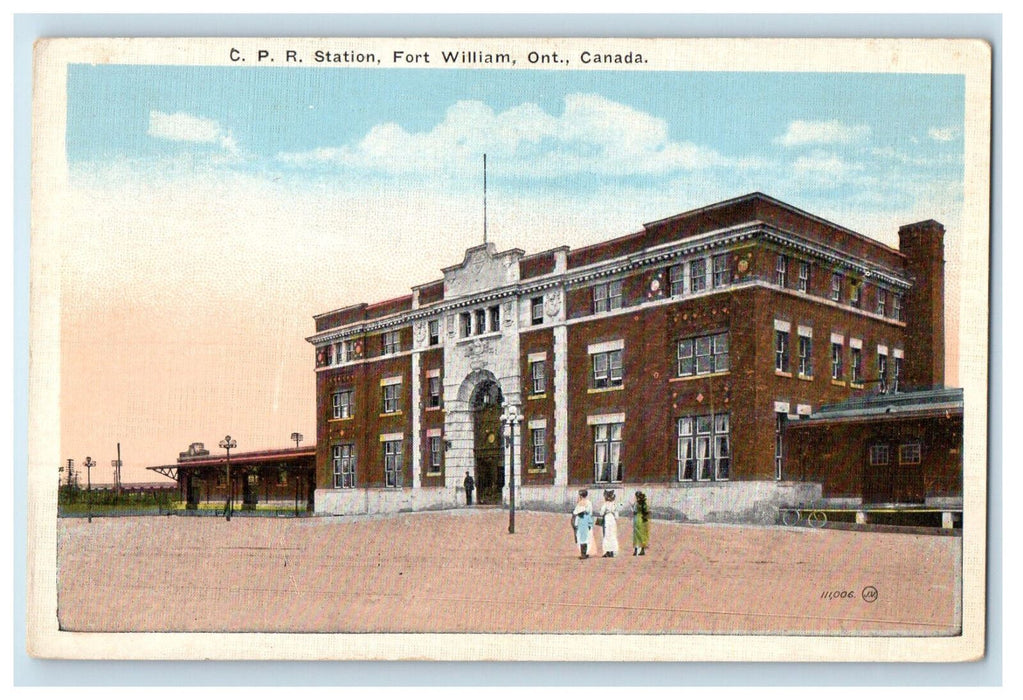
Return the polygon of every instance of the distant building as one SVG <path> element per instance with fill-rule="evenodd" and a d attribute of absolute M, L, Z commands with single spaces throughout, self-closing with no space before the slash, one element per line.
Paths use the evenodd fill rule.
<path fill-rule="evenodd" d="M 943 387 L 943 226 L 931 220 L 901 227 L 898 250 L 757 192 L 647 224 L 633 234 L 577 249 L 561 247 L 529 255 L 516 248 L 499 253 L 492 243 L 468 249 L 460 264 L 443 268 L 443 278 L 413 287 L 410 295 L 371 304 L 358 304 L 314 317 L 317 403 L 316 511 L 327 513 L 391 512 L 458 505 L 465 471 L 474 475 L 482 504 L 506 501 L 513 460 L 520 505 L 563 508 L 580 488 L 646 491 L 655 511 L 698 520 L 758 518 L 766 505 L 820 499 L 822 484 L 793 478 L 785 425 L 813 415 L 820 407 L 887 391 Z M 512 404 L 524 416 L 509 447 L 500 416 Z"/>

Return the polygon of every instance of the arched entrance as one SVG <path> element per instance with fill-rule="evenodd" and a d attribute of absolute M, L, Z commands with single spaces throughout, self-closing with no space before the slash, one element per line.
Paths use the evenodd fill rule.
<path fill-rule="evenodd" d="M 500 387 L 495 380 L 486 379 L 479 383 L 472 394 L 470 405 L 473 415 L 474 453 L 475 475 L 478 504 L 501 504 L 503 487 L 505 483 L 502 426 L 500 417 L 502 409 L 503 397 Z"/>

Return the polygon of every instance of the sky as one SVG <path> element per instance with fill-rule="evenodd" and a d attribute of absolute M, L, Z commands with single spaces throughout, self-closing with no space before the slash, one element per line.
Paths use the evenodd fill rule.
<path fill-rule="evenodd" d="M 564 244 L 577 247 L 638 230 L 644 223 L 757 190 L 895 247 L 899 225 L 932 218 L 946 225 L 946 334 L 954 339 L 958 325 L 958 244 L 963 202 L 964 82 L 962 76 L 908 74 L 314 69 L 79 64 L 68 67 L 67 186 L 59 200 L 67 226 L 61 245 L 61 453 L 81 464 L 88 454 L 101 465 L 92 480 L 110 482 L 117 441 L 121 442 L 125 481 L 159 480 L 145 466 L 170 463 L 193 441 L 213 448 L 229 432 L 241 451 L 287 446 L 294 430 L 315 442 L 313 348 L 303 339 L 314 332 L 313 314 L 408 293 L 410 286 L 441 278 L 441 268 L 461 262 L 465 248 L 482 242 L 482 154 L 487 153 L 487 222 L 489 237 L 501 250 L 516 247 L 531 253 Z M 956 382 L 955 347 L 947 356 L 946 381 Z"/>

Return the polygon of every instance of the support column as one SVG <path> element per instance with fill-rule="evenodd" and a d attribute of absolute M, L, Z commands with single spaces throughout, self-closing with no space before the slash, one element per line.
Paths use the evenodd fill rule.
<path fill-rule="evenodd" d="M 569 452 L 568 447 L 568 355 L 567 326 L 562 324 L 553 328 L 553 358 L 554 410 L 554 485 L 567 485 Z"/>
<path fill-rule="evenodd" d="M 411 359 L 411 415 L 412 489 L 421 488 L 422 456 L 422 435 L 421 416 L 422 412 L 421 389 L 421 353 L 413 352 Z"/>

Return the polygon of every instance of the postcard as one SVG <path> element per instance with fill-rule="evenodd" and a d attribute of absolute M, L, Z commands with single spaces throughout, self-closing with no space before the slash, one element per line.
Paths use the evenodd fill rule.
<path fill-rule="evenodd" d="M 29 652 L 38 657 L 128 659 L 967 661 L 984 657 L 991 51 L 973 40 L 168 38 L 164 39 L 43 39 L 36 44 L 33 94 L 29 479 Z"/>

